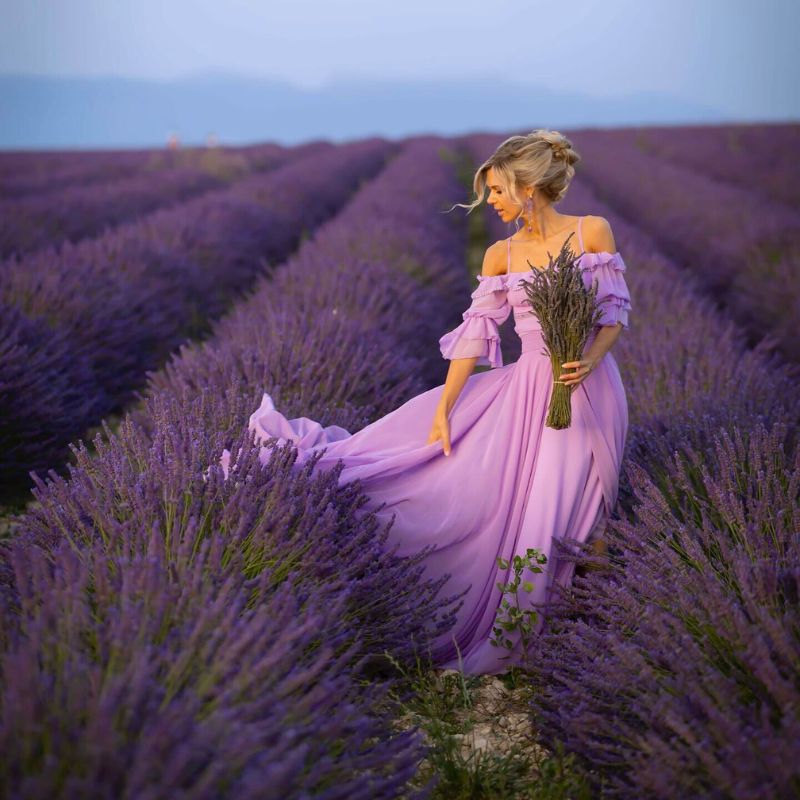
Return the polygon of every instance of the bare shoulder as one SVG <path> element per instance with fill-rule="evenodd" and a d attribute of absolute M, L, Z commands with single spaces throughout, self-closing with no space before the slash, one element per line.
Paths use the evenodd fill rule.
<path fill-rule="evenodd" d="M 505 240 L 499 240 L 488 247 L 484 255 L 481 273 L 484 276 L 493 276 L 506 273 L 506 244 Z"/>
<path fill-rule="evenodd" d="M 616 253 L 616 245 L 614 236 L 609 223 L 606 219 L 600 216 L 587 215 L 583 218 L 582 227 L 582 233 L 585 251 L 596 253 L 601 252 Z"/>

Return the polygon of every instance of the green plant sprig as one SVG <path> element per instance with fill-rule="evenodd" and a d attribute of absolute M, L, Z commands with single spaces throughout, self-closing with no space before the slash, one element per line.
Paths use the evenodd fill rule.
<path fill-rule="evenodd" d="M 535 573 L 544 571 L 537 564 L 547 563 L 547 556 L 533 548 L 527 548 L 525 556 L 515 555 L 512 560 L 513 564 L 514 578 L 509 584 L 498 581 L 496 585 L 503 595 L 509 594 L 513 597 L 514 605 L 505 597 L 501 602 L 493 629 L 494 637 L 490 637 L 490 645 L 497 647 L 513 648 L 513 641 L 505 634 L 515 630 L 519 632 L 524 656 L 527 660 L 529 642 L 533 635 L 538 617 L 536 610 L 521 608 L 519 598 L 520 583 L 525 592 L 531 593 L 534 588 L 533 582 L 528 580 L 522 581 L 522 573 L 526 568 Z M 507 570 L 509 566 L 509 561 L 498 556 L 495 561 L 500 569 Z"/>

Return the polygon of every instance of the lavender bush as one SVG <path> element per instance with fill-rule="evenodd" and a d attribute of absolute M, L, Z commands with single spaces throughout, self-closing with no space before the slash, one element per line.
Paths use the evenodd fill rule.
<path fill-rule="evenodd" d="M 174 151 L 141 150 L 81 151 L 0 151 L 0 198 L 25 197 L 41 192 L 53 191 L 67 186 L 123 179 L 133 176 L 155 163 L 174 156 Z"/>
<path fill-rule="evenodd" d="M 46 464 L 54 448 L 70 440 L 76 430 L 94 420 L 106 403 L 104 393 L 86 394 L 82 389 L 97 382 L 92 364 L 86 354 L 71 354 L 69 342 L 51 329 L 44 320 L 30 319 L 16 308 L 0 303 L 0 407 L 3 417 L 3 426 L 14 424 L 13 435 L 4 436 L 0 465 L 3 497 L 19 494 L 29 481 L 21 475 L 21 467 L 27 463 Z M 69 363 L 69 371 L 63 367 Z"/>
<path fill-rule="evenodd" d="M 54 194 L 39 195 L 26 199 L 0 200 L 0 258 L 15 254 L 22 255 L 43 246 L 56 244 L 64 240 L 75 241 L 99 233 L 103 230 L 156 209 L 184 201 L 194 196 L 224 185 L 224 181 L 201 170 L 176 170 L 154 175 L 139 175 L 117 182 L 71 187 Z"/>
<path fill-rule="evenodd" d="M 253 168 L 248 157 L 241 153 L 211 150 L 206 153 L 198 153 L 194 164 L 166 169 L 147 169 L 121 180 L 72 185 L 55 191 L 41 192 L 26 198 L 0 199 L 0 256 L 23 255 L 45 245 L 54 246 L 65 240 L 73 242 L 99 233 L 123 222 L 133 220 L 159 208 L 174 206 L 210 190 L 234 183 L 244 177 L 290 164 L 305 157 L 319 147 L 319 143 L 291 148 L 279 148 L 270 159 L 264 152 L 254 161 L 258 169 Z"/>
<path fill-rule="evenodd" d="M 222 177 L 231 177 L 270 168 L 285 154 L 289 154 L 296 148 L 287 148 L 276 143 L 268 142 L 248 146 L 228 147 L 211 146 L 207 147 L 157 148 L 92 151 L 0 151 L 0 198 L 17 199 L 56 193 L 69 187 L 85 186 L 123 181 L 129 178 L 164 171 L 187 169 L 200 169 Z"/>
<path fill-rule="evenodd" d="M 696 170 L 667 162 L 601 133 L 580 131 L 573 138 L 579 151 L 585 155 L 585 175 L 600 198 L 636 224 L 652 232 L 661 250 L 691 271 L 706 293 L 729 312 L 745 329 L 752 346 L 767 336 L 785 357 L 800 363 L 800 348 L 792 331 L 800 310 L 800 291 L 796 280 L 783 280 L 795 270 L 800 252 L 800 221 L 795 208 L 767 199 L 753 191 L 708 178 Z M 779 302 L 765 306 L 765 297 Z"/>
<path fill-rule="evenodd" d="M 181 794 L 198 798 L 394 798 L 411 776 L 424 750 L 415 730 L 393 736 L 385 721 L 370 714 L 370 705 L 383 697 L 385 685 L 357 686 L 348 670 L 359 650 L 357 633 L 341 618 L 351 596 L 348 586 L 303 600 L 276 564 L 247 579 L 240 554 L 232 554 L 225 532 L 217 531 L 200 543 L 192 534 L 174 543 L 168 555 L 163 532 L 155 521 L 147 532 L 129 527 L 121 535 L 118 552 L 100 541 L 76 550 L 65 541 L 50 558 L 36 547 L 15 547 L 12 558 L 20 589 L 19 627 L 7 634 L 0 665 L 2 680 L 0 731 L 0 792 L 7 796 L 56 798 L 142 796 L 166 799 Z"/>
<path fill-rule="evenodd" d="M 800 454 L 785 425 L 777 424 L 770 430 L 759 424 L 748 434 L 719 432 L 713 452 L 699 453 L 688 446 L 669 463 L 670 490 L 661 489 L 639 468 L 633 466 L 634 521 L 616 520 L 610 524 L 609 543 L 618 554 L 614 576 L 604 580 L 592 574 L 575 580 L 573 599 L 551 617 L 552 631 L 543 638 L 531 661 L 534 679 L 542 689 L 534 710 L 541 730 L 555 733 L 608 781 L 610 797 L 792 797 L 800 787 L 800 772 L 793 757 L 800 732 L 800 638 L 796 624 L 800 578 L 797 530 L 800 525 Z"/>
<path fill-rule="evenodd" d="M 434 213 L 457 189 L 451 169 L 440 157 L 441 139 L 411 141 L 378 179 L 363 188 L 338 218 L 324 226 L 296 257 L 218 324 L 210 341 L 184 348 L 160 380 L 154 375 L 140 415 L 127 415 L 118 432 L 95 438 L 96 456 L 80 444 L 68 478 L 36 479 L 36 503 L 20 518 L 17 537 L 0 545 L 3 627 L 1 742 L 15 754 L 0 773 L 10 793 L 60 795 L 146 792 L 162 795 L 357 798 L 409 796 L 403 791 L 425 751 L 414 732 L 394 736 L 388 720 L 374 713 L 391 684 L 384 651 L 401 664 L 412 662 L 431 636 L 450 627 L 452 598 L 441 594 L 443 581 L 426 581 L 419 557 L 399 559 L 386 549 L 384 520 L 362 508 L 366 499 L 357 483 L 339 485 L 340 468 L 315 472 L 313 459 L 298 470 L 293 447 L 279 448 L 264 469 L 245 423 L 255 400 L 269 374 L 285 375 L 284 390 L 296 408 L 317 397 L 321 404 L 308 410 L 317 419 L 327 411 L 359 420 L 419 387 L 430 356 L 417 314 L 437 302 L 453 317 L 462 303 L 449 288 L 465 278 L 458 263 L 464 237 L 452 218 Z M 235 480 L 224 480 L 217 462 L 224 445 L 240 453 Z M 305 342 L 315 340 L 323 355 L 307 364 L 296 358 Z M 355 352 L 357 365 L 366 360 L 371 369 L 341 370 Z M 213 354 L 212 367 L 201 375 L 199 353 Z M 36 699 L 22 708 L 11 701 L 22 695 Z M 45 739 L 49 723 L 63 734 Z M 435 344 L 436 328 L 424 334 Z"/>
<path fill-rule="evenodd" d="M 20 437 L 20 432 L 30 426 L 28 420 L 54 415 L 46 396 L 32 395 L 22 407 L 9 394 L 0 395 L 3 423 L 0 429 L 0 452 L 14 454 L 0 461 L 0 483 L 4 488 L 3 496 L 29 485 L 26 472 L 58 465 L 65 456 L 64 445 L 100 416 L 120 410 L 143 380 L 147 370 L 157 367 L 184 338 L 206 333 L 209 321 L 223 312 L 272 260 L 279 260 L 296 245 L 306 226 L 330 217 L 351 192 L 352 181 L 376 173 L 393 147 L 381 141 L 365 141 L 343 146 L 314 146 L 309 156 L 265 176 L 256 175 L 221 191 L 120 227 L 99 239 L 62 247 L 59 252 L 43 251 L 5 264 L 0 299 L 20 309 L 26 319 L 45 321 L 67 344 L 72 357 L 57 367 L 69 376 L 76 390 L 94 399 L 91 416 L 53 420 L 52 428 L 66 433 L 43 444 L 38 437 Z M 89 362 L 92 381 L 79 384 L 82 372 L 69 373 L 73 360 L 78 367 Z M 0 370 L 0 387 L 11 382 L 2 376 L 2 370 L 15 371 L 19 366 L 4 361 Z M 24 330 L 14 334 L 25 345 Z"/>
<path fill-rule="evenodd" d="M 217 387 L 220 392 L 236 389 L 246 393 L 251 410 L 257 406 L 264 386 L 287 416 L 310 414 L 317 420 L 355 430 L 441 380 L 441 357 L 436 346 L 442 327 L 460 315 L 459 293 L 467 290 L 468 280 L 459 257 L 463 252 L 463 234 L 453 217 L 435 214 L 459 188 L 452 174 L 447 174 L 431 146 L 425 139 L 410 144 L 377 179 L 364 187 L 335 219 L 325 225 L 289 260 L 216 324 L 213 335 L 204 343 L 182 346 L 164 369 L 149 376 L 148 393 L 166 392 L 190 395 L 204 387 Z M 147 414 L 137 414 L 137 423 L 148 426 Z M 345 362 L 351 365 L 347 372 L 330 367 Z"/>
<path fill-rule="evenodd" d="M 685 166 L 723 182 L 737 185 L 751 193 L 769 197 L 797 208 L 800 204 L 800 170 L 796 156 L 800 140 L 800 125 L 788 123 L 758 123 L 754 124 L 732 124 L 708 126 L 679 126 L 624 129 L 612 132 L 615 140 L 636 146 L 644 152 Z"/>

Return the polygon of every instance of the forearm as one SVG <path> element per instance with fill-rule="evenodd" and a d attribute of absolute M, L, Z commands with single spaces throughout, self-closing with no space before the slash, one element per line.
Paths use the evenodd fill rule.
<path fill-rule="evenodd" d="M 594 340 L 584 353 L 583 358 L 592 360 L 596 363 L 600 361 L 605 354 L 610 350 L 620 336 L 623 329 L 622 323 L 618 322 L 614 325 L 607 325 L 601 326 Z"/>
<path fill-rule="evenodd" d="M 456 402 L 464 385 L 471 374 L 477 361 L 477 357 L 451 359 L 450 361 L 447 376 L 439 402 L 439 408 L 443 410 L 448 416 Z"/>

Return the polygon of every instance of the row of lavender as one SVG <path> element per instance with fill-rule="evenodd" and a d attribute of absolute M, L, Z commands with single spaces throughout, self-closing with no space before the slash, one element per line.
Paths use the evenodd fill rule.
<path fill-rule="evenodd" d="M 59 191 L 70 186 L 87 186 L 91 184 L 118 181 L 151 172 L 207 167 L 211 164 L 224 164 L 227 169 L 242 168 L 255 171 L 268 167 L 283 147 L 274 143 L 262 143 L 248 146 L 160 149 L 88 151 L 0 151 L 0 198 L 6 199 L 27 197 L 38 194 Z"/>
<path fill-rule="evenodd" d="M 660 249 L 694 275 L 708 295 L 726 308 L 745 330 L 752 345 L 766 337 L 787 359 L 800 362 L 800 340 L 795 333 L 800 313 L 800 284 L 796 279 L 800 257 L 800 217 L 793 207 L 766 199 L 757 192 L 709 178 L 693 168 L 675 164 L 647 154 L 609 132 L 577 132 L 572 139 L 584 159 L 581 172 L 602 201 L 654 237 Z"/>
<path fill-rule="evenodd" d="M 630 408 L 630 428 L 620 490 L 621 519 L 612 521 L 606 534 L 615 568 L 609 578 L 597 573 L 577 579 L 535 650 L 530 665 L 539 692 L 533 711 L 544 746 L 558 738 L 579 755 L 610 797 L 789 797 L 797 794 L 800 775 L 793 753 L 800 738 L 800 635 L 796 624 L 800 583 L 800 446 L 800 392 L 790 370 L 760 352 L 747 349 L 736 326 L 713 309 L 697 281 L 660 253 L 657 244 L 602 203 L 578 176 L 560 209 L 565 212 L 606 216 L 630 270 L 626 277 L 636 304 L 638 322 L 615 345 Z M 476 158 L 497 143 L 478 136 L 471 144 Z M 494 226 L 497 237 L 509 234 Z"/>
<path fill-rule="evenodd" d="M 53 246 L 64 240 L 74 241 L 97 234 L 110 227 L 157 209 L 181 202 L 201 193 L 230 184 L 250 173 L 271 169 L 303 157 L 307 152 L 308 146 L 289 149 L 276 145 L 270 145 L 248 155 L 231 149 L 196 153 L 194 159 L 174 158 L 175 166 L 154 168 L 143 167 L 134 174 L 119 178 L 114 171 L 105 181 L 97 174 L 92 181 L 62 186 L 23 197 L 0 198 L 0 258 L 26 254 L 44 246 Z"/>
<path fill-rule="evenodd" d="M 613 134 L 615 139 L 638 148 L 645 153 L 680 164 L 725 183 L 732 183 L 753 194 L 765 196 L 796 208 L 800 207 L 800 164 L 796 155 L 800 150 L 800 125 L 796 124 L 730 124 L 709 126 L 651 127 L 616 130 Z"/>
<path fill-rule="evenodd" d="M 186 339 L 207 333 L 210 320 L 220 315 L 272 263 L 284 259 L 308 230 L 333 215 L 352 193 L 359 181 L 374 176 L 396 146 L 383 140 L 365 140 L 345 145 L 318 144 L 307 148 L 306 156 L 268 174 L 259 174 L 171 209 L 164 209 L 113 230 L 102 237 L 63 247 L 57 252 L 43 251 L 6 263 L 0 286 L 0 483 L 4 500 L 29 488 L 28 471 L 58 466 L 66 457 L 66 445 L 107 414 L 120 410 L 143 384 L 147 370 L 156 369 Z"/>
<path fill-rule="evenodd" d="M 213 338 L 184 349 L 152 382 L 141 426 L 129 415 L 116 435 L 108 431 L 93 459 L 82 445 L 71 478 L 37 482 L 38 505 L 21 518 L 17 538 L 2 547 L 0 695 L 0 793 L 22 797 L 116 796 L 356 799 L 428 796 L 402 792 L 425 749 L 415 730 L 398 735 L 378 709 L 392 683 L 384 653 L 408 664 L 433 634 L 452 624 L 440 583 L 425 582 L 418 559 L 397 559 L 388 551 L 374 515 L 358 512 L 365 499 L 357 484 L 338 486 L 339 469 L 313 476 L 313 462 L 293 470 L 296 451 L 280 447 L 264 470 L 245 423 L 266 388 L 287 412 L 356 428 L 441 379 L 440 328 L 458 318 L 466 291 L 463 223 L 439 212 L 461 193 L 444 140 L 425 138 L 410 142 L 379 177 L 359 191 L 348 207 L 216 326 Z M 224 447 L 243 450 L 235 480 L 224 481 L 217 461 Z"/>
<path fill-rule="evenodd" d="M 83 152 L 61 151 L 46 152 L 28 151 L 17 152 L 11 151 L 0 152 L 0 198 L 21 197 L 70 185 L 87 184 L 96 180 L 104 181 L 129 177 L 141 171 L 144 165 L 150 163 L 153 150 L 123 150 L 119 151 L 97 151 Z"/>

